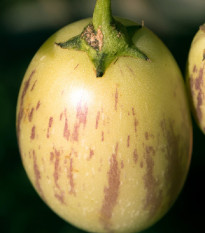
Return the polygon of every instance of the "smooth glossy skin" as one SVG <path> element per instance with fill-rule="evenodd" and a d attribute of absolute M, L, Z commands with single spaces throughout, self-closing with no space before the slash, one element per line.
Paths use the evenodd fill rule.
<path fill-rule="evenodd" d="M 202 132 L 205 134 L 205 24 L 201 26 L 199 30 L 196 34 L 192 42 L 191 47 L 189 52 L 187 70 L 187 83 L 189 88 L 193 112 L 195 118 Z"/>
<path fill-rule="evenodd" d="M 192 128 L 184 85 L 181 74 L 171 54 L 158 38 L 146 28 L 142 28 L 134 37 L 137 46 L 150 57 L 150 62 L 129 57 L 121 57 L 110 65 L 102 78 L 96 78 L 95 70 L 86 53 L 72 50 L 61 49 L 55 42 L 64 41 L 70 37 L 79 34 L 91 19 L 87 19 L 72 24 L 62 29 L 55 34 L 42 46 L 33 59 L 26 73 L 20 90 L 17 109 L 17 133 L 23 163 L 28 176 L 36 190 L 42 198 L 59 216 L 78 227 L 91 232 L 122 232 L 126 233 L 140 231 L 150 226 L 165 214 L 176 199 L 184 183 L 189 167 L 192 148 Z"/>

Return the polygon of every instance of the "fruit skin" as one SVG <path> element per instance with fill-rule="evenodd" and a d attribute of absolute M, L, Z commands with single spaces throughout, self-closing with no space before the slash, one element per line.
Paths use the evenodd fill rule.
<path fill-rule="evenodd" d="M 125 233 L 140 231 L 152 225 L 164 215 L 176 199 L 183 186 L 189 167 L 192 149 L 192 128 L 183 79 L 176 63 L 169 51 L 153 33 L 144 27 L 134 35 L 133 40 L 140 50 L 145 52 L 151 61 L 126 57 L 120 57 L 109 66 L 102 78 L 96 78 L 96 72 L 93 65 L 85 52 L 72 50 L 64 50 L 54 43 L 63 41 L 80 33 L 91 20 L 87 19 L 71 24 L 61 29 L 45 42 L 33 58 L 27 70 L 20 89 L 17 107 L 17 129 L 18 141 L 23 164 L 30 180 L 38 193 L 48 206 L 61 217 L 72 224 L 89 232 L 106 232 Z M 120 20 L 128 25 L 128 21 Z"/>
<path fill-rule="evenodd" d="M 192 106 L 193 114 L 199 127 L 204 134 L 205 134 L 205 24 L 200 27 L 200 28 L 194 37 L 193 41 L 192 41 L 188 57 L 187 71 L 186 78 L 187 83 L 190 95 L 191 104 Z"/>

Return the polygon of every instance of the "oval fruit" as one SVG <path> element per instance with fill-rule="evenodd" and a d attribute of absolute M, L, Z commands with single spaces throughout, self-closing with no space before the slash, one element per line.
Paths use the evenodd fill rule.
<path fill-rule="evenodd" d="M 17 132 L 19 146 L 24 167 L 35 189 L 48 206 L 61 217 L 72 224 L 89 232 L 133 232 L 140 231 L 150 226 L 162 217 L 173 204 L 182 188 L 189 168 L 192 146 L 192 128 L 183 79 L 174 58 L 162 42 L 147 28 L 143 27 L 133 34 L 133 44 L 147 55 L 150 60 L 124 56 L 120 56 L 110 63 L 101 78 L 96 78 L 96 69 L 86 52 L 72 49 L 63 49 L 56 44 L 80 34 L 92 20 L 86 19 L 71 24 L 61 29 L 45 42 L 33 58 L 27 70 L 20 89 L 17 107 Z M 124 20 L 118 19 L 125 26 L 133 23 Z"/>
<path fill-rule="evenodd" d="M 189 53 L 188 57 L 187 72 L 187 83 L 189 90 L 191 102 L 192 106 L 193 114 L 199 127 L 204 134 L 205 134 L 205 24 L 201 26 L 199 30 L 196 34 L 192 42 Z"/>

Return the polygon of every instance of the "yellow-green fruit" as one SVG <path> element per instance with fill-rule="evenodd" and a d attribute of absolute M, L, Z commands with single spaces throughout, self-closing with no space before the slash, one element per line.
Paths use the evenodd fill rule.
<path fill-rule="evenodd" d="M 205 24 L 201 26 L 199 30 L 196 34 L 192 42 L 191 47 L 189 52 L 187 68 L 187 83 L 189 88 L 193 112 L 195 118 L 200 128 L 205 135 Z"/>
<path fill-rule="evenodd" d="M 169 51 L 157 37 L 145 27 L 137 31 L 133 38 L 134 44 L 149 57 L 149 61 L 130 57 L 120 57 L 111 63 L 101 78 L 96 78 L 96 69 L 85 52 L 59 48 L 56 43 L 64 41 L 80 33 L 91 20 L 87 19 L 69 25 L 55 33 L 38 51 L 31 62 L 25 75 L 19 94 L 17 110 L 17 128 L 18 140 L 23 163 L 26 171 L 34 187 L 46 204 L 64 219 L 72 224 L 89 232 L 122 232 L 126 233 L 140 231 L 150 226 L 165 214 L 176 199 L 184 183 L 189 168 L 192 146 L 192 128 L 183 79 L 176 63 Z"/>

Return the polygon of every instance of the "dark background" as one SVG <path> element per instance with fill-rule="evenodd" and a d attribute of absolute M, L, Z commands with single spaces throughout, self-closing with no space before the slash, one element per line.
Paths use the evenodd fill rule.
<path fill-rule="evenodd" d="M 27 67 L 34 54 L 43 42 L 58 29 L 67 24 L 83 18 L 92 16 L 95 0 L 1 0 L 0 5 L 0 233 L 82 233 L 83 231 L 78 230 L 62 220 L 56 215 L 46 206 L 35 192 L 28 179 L 22 166 L 17 144 L 15 128 L 15 116 L 16 104 L 19 88 L 23 77 Z M 153 30 L 164 42 L 174 55 L 184 75 L 185 72 L 186 61 L 189 48 L 193 37 L 201 24 L 205 22 L 205 0 L 113 0 L 113 14 L 140 22 L 144 20 L 146 26 Z M 204 227 L 205 215 L 204 211 L 205 207 L 204 201 L 205 195 L 204 182 L 205 156 L 205 137 L 200 131 L 193 120 L 194 135 L 193 154 L 190 170 L 184 188 L 175 204 L 166 216 L 151 228 L 143 232 L 146 233 L 198 233 L 203 231 Z"/>

